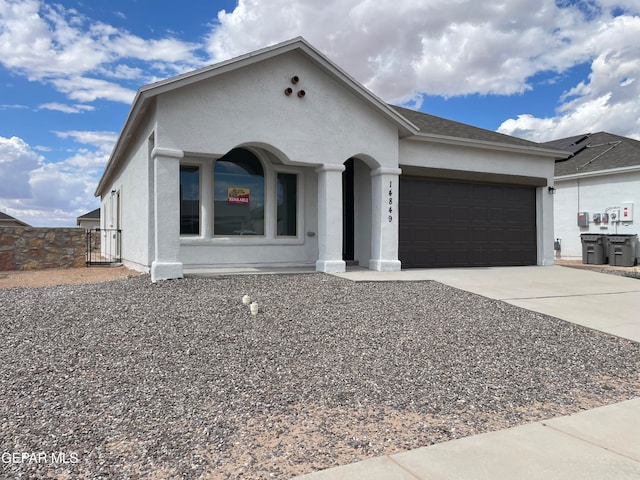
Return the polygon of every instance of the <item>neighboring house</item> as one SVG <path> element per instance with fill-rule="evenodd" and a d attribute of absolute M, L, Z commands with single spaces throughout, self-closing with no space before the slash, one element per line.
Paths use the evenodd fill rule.
<path fill-rule="evenodd" d="M 129 267 L 151 272 L 152 281 L 182 277 L 185 269 L 200 267 L 307 265 L 324 272 L 343 272 L 347 261 L 375 270 L 396 271 L 402 268 L 425 267 L 552 264 L 553 260 L 553 197 L 547 189 L 553 183 L 554 161 L 567 155 L 554 148 L 385 104 L 300 37 L 278 45 L 143 87 L 138 91 L 95 194 L 101 198 L 101 226 L 122 229 L 122 260 Z"/>
<path fill-rule="evenodd" d="M 585 134 L 548 142 L 546 146 L 573 152 L 568 158 L 556 162 L 555 170 L 554 227 L 555 237 L 559 239 L 562 258 L 578 258 L 582 256 L 581 234 L 640 234 L 640 141 L 604 132 L 591 134 Z M 636 258 L 640 258 L 640 247 L 636 247 Z"/>
<path fill-rule="evenodd" d="M 0 227 L 18 227 L 23 226 L 28 227 L 28 224 L 9 215 L 0 211 Z"/>
<path fill-rule="evenodd" d="M 89 230 L 101 227 L 100 226 L 100 207 L 81 216 L 77 217 L 77 227 L 82 228 Z"/>

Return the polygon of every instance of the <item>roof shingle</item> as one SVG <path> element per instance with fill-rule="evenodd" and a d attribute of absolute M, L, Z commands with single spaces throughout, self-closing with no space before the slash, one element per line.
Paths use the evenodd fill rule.
<path fill-rule="evenodd" d="M 555 170 L 555 175 L 560 176 L 608 170 L 627 167 L 640 166 L 640 141 L 605 132 L 588 133 L 547 142 L 543 145 L 569 151 L 573 154 L 566 159 L 556 161 Z"/>
<path fill-rule="evenodd" d="M 420 129 L 421 133 L 435 134 L 445 136 L 505 144 L 541 148 L 542 144 L 503 134 L 435 116 L 401 107 L 390 105 L 395 110 Z"/>

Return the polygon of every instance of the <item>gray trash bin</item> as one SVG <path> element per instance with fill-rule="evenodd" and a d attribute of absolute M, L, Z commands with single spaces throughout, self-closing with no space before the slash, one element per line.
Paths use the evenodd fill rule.
<path fill-rule="evenodd" d="M 620 234 L 609 234 L 607 238 L 609 246 L 608 250 L 609 260 L 609 264 L 613 266 L 634 266 L 636 263 L 636 254 L 637 234 L 630 235 Z"/>
<path fill-rule="evenodd" d="M 599 234 L 581 234 L 582 250 L 582 264 L 605 264 L 606 262 L 607 245 L 606 236 Z"/>

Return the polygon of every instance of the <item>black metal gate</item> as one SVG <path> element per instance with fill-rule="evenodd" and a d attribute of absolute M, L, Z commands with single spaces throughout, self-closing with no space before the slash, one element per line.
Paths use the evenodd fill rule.
<path fill-rule="evenodd" d="M 121 230 L 117 229 L 106 229 L 94 228 L 86 231 L 86 266 L 97 265 L 112 265 L 121 263 L 122 259 L 121 252 Z"/>

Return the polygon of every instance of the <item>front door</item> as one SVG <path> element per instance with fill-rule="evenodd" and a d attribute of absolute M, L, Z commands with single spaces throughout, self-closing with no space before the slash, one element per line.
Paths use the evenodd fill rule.
<path fill-rule="evenodd" d="M 343 261 L 351 261 L 355 260 L 354 255 L 355 225 L 354 198 L 354 160 L 351 158 L 345 162 L 345 170 L 342 175 L 343 229 Z"/>

